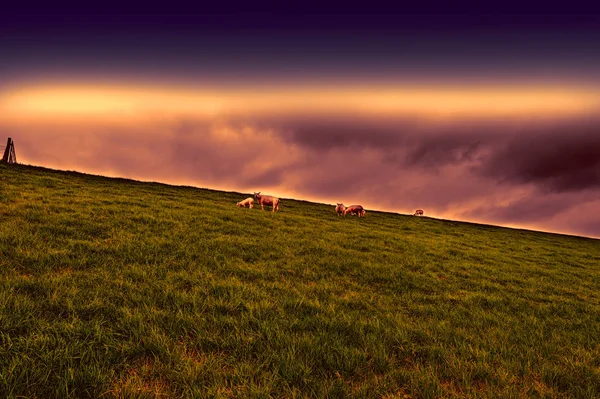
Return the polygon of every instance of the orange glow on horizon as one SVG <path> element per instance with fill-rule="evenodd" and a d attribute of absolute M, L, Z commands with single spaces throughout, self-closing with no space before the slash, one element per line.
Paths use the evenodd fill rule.
<path fill-rule="evenodd" d="M 248 89 L 230 90 L 174 89 L 126 86 L 76 85 L 44 86 L 15 89 L 0 94 L 0 112 L 6 117 L 13 119 L 52 119 L 65 120 L 83 117 L 116 120 L 131 120 L 153 116 L 187 116 L 206 117 L 242 113 L 276 115 L 280 113 L 309 112 L 315 113 L 358 112 L 375 115 L 386 115 L 409 114 L 434 118 L 455 117 L 535 116 L 543 117 L 568 116 L 597 110 L 600 106 L 600 92 L 576 87 L 506 87 L 470 88 L 442 87 L 438 88 L 400 87 L 393 88 L 361 87 L 330 87 L 323 89 L 311 87 L 283 88 L 276 90 L 267 88 L 252 90 Z"/>

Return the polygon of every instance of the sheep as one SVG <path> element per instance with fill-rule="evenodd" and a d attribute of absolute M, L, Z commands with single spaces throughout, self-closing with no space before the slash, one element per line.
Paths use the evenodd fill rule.
<path fill-rule="evenodd" d="M 344 212 L 344 216 L 349 213 L 350 215 L 355 214 L 360 217 L 365 215 L 366 213 L 364 209 L 361 205 L 352 205 L 350 206 L 345 208 Z"/>
<path fill-rule="evenodd" d="M 271 196 L 263 195 L 259 192 L 258 193 L 254 192 L 254 198 L 258 201 L 261 206 L 261 209 L 264 210 L 264 205 L 268 205 L 272 206 L 272 212 L 278 211 L 279 209 L 280 199 L 276 197 Z"/>
<path fill-rule="evenodd" d="M 249 197 L 244 200 L 237 203 L 236 205 L 239 207 L 243 207 L 245 208 L 248 204 L 249 209 L 253 208 L 254 199 L 251 197 Z"/>

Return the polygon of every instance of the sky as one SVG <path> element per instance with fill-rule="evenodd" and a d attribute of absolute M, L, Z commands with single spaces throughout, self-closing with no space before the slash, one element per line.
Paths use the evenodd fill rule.
<path fill-rule="evenodd" d="M 105 175 L 242 192 L 260 191 L 273 195 L 328 203 L 361 204 L 367 209 L 411 213 L 420 207 L 428 216 L 600 238 L 600 12 L 571 13 L 520 9 L 519 13 L 455 7 L 447 10 L 398 10 L 274 9 L 197 10 L 176 14 L 121 9 L 122 15 L 91 9 L 36 9 L 36 14 L 6 8 L 0 16 L 0 137 L 12 137 L 20 163 Z"/>

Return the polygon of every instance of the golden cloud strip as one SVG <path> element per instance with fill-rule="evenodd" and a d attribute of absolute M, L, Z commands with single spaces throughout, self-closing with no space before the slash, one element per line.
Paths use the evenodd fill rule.
<path fill-rule="evenodd" d="M 352 111 L 384 115 L 402 113 L 430 117 L 543 116 L 567 116 L 596 110 L 600 105 L 600 95 L 598 91 L 573 87 L 504 87 L 472 88 L 441 87 L 437 88 L 401 87 L 388 88 L 376 87 L 334 87 L 322 88 L 300 87 L 269 88 L 208 90 L 198 89 L 176 89 L 124 86 L 78 85 L 63 85 L 19 88 L 0 94 L 0 112 L 8 118 L 61 119 L 84 117 L 108 117 L 114 120 L 133 119 L 150 115 L 171 116 L 215 116 L 232 113 L 272 114 L 302 112 L 322 113 L 346 111 Z"/>

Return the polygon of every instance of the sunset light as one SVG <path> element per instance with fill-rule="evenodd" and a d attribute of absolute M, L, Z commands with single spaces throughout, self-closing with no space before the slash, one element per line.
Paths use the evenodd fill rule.
<path fill-rule="evenodd" d="M 255 89 L 228 90 L 205 92 L 201 88 L 184 90 L 155 89 L 148 87 L 69 85 L 63 87 L 49 86 L 15 89 L 6 93 L 0 93 L 0 111 L 8 117 L 53 118 L 85 116 L 102 117 L 103 122 L 125 118 L 146 117 L 150 115 L 211 116 L 244 112 L 259 114 L 274 114 L 285 112 L 309 111 L 319 113 L 351 111 L 385 115 L 399 113 L 432 117 L 541 116 L 563 116 L 588 112 L 600 108 L 600 91 L 578 88 L 524 87 L 509 89 L 497 88 L 465 87 L 461 89 L 441 87 L 437 89 L 409 87 L 392 89 L 374 87 L 370 88 L 334 87 L 323 89 L 302 87 L 292 88 L 287 87 L 274 91 Z"/>

